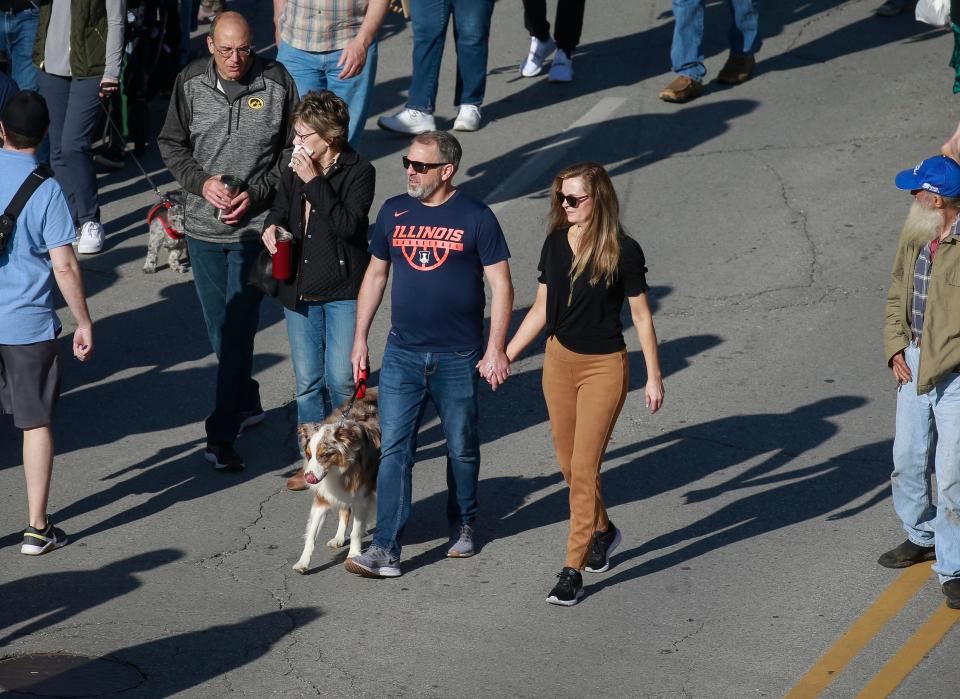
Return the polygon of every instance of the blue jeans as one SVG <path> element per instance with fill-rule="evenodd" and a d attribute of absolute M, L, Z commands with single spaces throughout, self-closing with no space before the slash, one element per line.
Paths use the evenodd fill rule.
<path fill-rule="evenodd" d="M 340 79 L 340 69 L 337 64 L 342 54 L 342 50 L 323 52 L 309 52 L 291 46 L 281 41 L 277 54 L 277 61 L 283 65 L 294 79 L 301 98 L 311 91 L 328 90 L 340 97 L 348 106 L 350 117 L 348 139 L 352 148 L 357 151 L 362 135 L 372 97 L 376 74 L 378 54 L 376 41 L 368 48 L 366 62 L 360 74 L 348 79 Z"/>
<path fill-rule="evenodd" d="M 294 310 L 284 309 L 296 383 L 296 398 L 299 423 L 322 422 L 328 413 L 326 406 L 336 409 L 352 397 L 354 390 L 351 355 L 356 313 L 356 299 L 323 302 L 299 302 Z"/>
<path fill-rule="evenodd" d="M 897 396 L 896 433 L 893 449 L 894 470 L 891 478 L 894 509 L 901 520 L 908 537 L 913 543 L 924 546 L 936 545 L 936 563 L 933 568 L 941 582 L 960 576 L 960 374 L 950 373 L 929 394 L 917 395 L 916 388 L 920 350 L 913 343 L 903 352 L 914 380 L 903 385 Z M 937 506 L 932 503 L 930 457 L 933 441 L 936 441 L 934 464 L 937 481 Z"/>
<path fill-rule="evenodd" d="M 39 21 L 39 9 L 31 8 L 15 13 L 0 11 L 0 51 L 6 52 L 10 58 L 10 77 L 16 81 L 21 90 L 37 90 L 38 80 L 38 71 L 32 60 L 32 52 Z"/>
<path fill-rule="evenodd" d="M 98 193 L 94 164 L 91 158 L 91 141 L 101 110 L 99 91 L 100 80 L 96 78 L 77 79 L 49 74 L 44 71 L 38 71 L 38 90 L 47 103 L 50 119 L 49 133 L 50 145 L 50 162 L 57 180 L 66 195 L 76 225 L 100 220 Z"/>
<path fill-rule="evenodd" d="M 259 308 L 264 293 L 245 282 L 263 246 L 259 240 L 229 243 L 210 243 L 188 237 L 187 241 L 196 288 L 212 348 L 218 359 L 215 408 L 206 421 L 207 440 L 209 444 L 232 445 L 244 413 L 261 411 L 258 383 L 252 379 L 254 340 L 259 325 Z"/>
<path fill-rule="evenodd" d="M 705 0 L 673 0 L 672 5 L 675 23 L 671 52 L 672 69 L 676 74 L 685 75 L 701 83 L 706 73 L 701 46 L 704 30 Z M 725 0 L 732 14 L 730 28 L 728 33 L 731 54 L 738 56 L 750 56 L 757 52 L 762 44 L 759 35 L 759 16 L 755 0 Z"/>
<path fill-rule="evenodd" d="M 438 353 L 409 350 L 388 342 L 384 353 L 379 383 L 379 414 L 382 433 L 381 458 L 377 482 L 377 523 L 373 543 L 399 557 L 401 550 L 399 540 L 410 514 L 412 501 L 412 471 L 417 443 L 417 435 L 428 396 L 433 402 L 439 415 L 447 446 L 447 482 L 448 486 L 447 517 L 451 524 L 472 524 L 478 511 L 477 489 L 480 461 L 478 423 L 478 375 L 475 366 L 481 355 L 479 349 L 467 352 Z"/>
<path fill-rule="evenodd" d="M 489 30 L 494 0 L 410 0 L 414 41 L 412 75 L 406 107 L 430 114 L 434 112 L 442 57 L 449 18 L 453 13 L 457 61 L 457 73 L 454 105 L 480 105 L 484 98 L 487 67 Z"/>

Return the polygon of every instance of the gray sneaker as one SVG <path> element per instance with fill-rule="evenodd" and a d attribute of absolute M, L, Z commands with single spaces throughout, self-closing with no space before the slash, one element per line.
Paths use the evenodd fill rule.
<path fill-rule="evenodd" d="M 474 555 L 473 532 L 472 526 L 464 524 L 459 527 L 459 537 L 455 543 L 448 549 L 447 557 L 454 557 L 459 558 L 470 557 Z"/>
<path fill-rule="evenodd" d="M 370 545 L 366 551 L 345 561 L 345 568 L 350 572 L 366 577 L 378 578 L 393 577 L 399 577 L 401 574 L 398 557 L 393 557 L 387 550 L 375 545 Z"/>

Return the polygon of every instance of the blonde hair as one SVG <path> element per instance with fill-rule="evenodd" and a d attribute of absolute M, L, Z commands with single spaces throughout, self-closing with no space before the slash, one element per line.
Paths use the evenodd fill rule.
<path fill-rule="evenodd" d="M 585 193 L 592 198 L 593 208 L 590 220 L 581 226 L 581 237 L 570 272 L 571 284 L 586 270 L 590 270 L 589 284 L 595 285 L 602 280 L 609 286 L 614 282 L 620 258 L 620 241 L 621 227 L 619 217 L 619 202 L 608 173 L 598 162 L 588 161 L 569 166 L 556 174 L 552 187 L 553 193 L 548 226 L 548 233 L 570 226 L 566 214 L 555 193 L 561 191 L 563 180 L 580 177 L 584 185 Z"/>

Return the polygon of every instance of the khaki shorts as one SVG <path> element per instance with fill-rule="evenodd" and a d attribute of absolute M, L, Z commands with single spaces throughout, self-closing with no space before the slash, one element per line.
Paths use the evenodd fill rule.
<path fill-rule="evenodd" d="M 62 372 L 56 339 L 42 342 L 24 345 L 0 345 L 0 412 L 13 415 L 15 426 L 20 429 L 28 429 L 48 425 L 52 422 L 59 397 Z"/>

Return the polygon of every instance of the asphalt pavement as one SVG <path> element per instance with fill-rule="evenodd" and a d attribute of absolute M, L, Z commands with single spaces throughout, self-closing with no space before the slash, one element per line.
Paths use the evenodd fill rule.
<path fill-rule="evenodd" d="M 670 2 L 622 0 L 589 3 L 572 84 L 520 78 L 516 68 L 528 44 L 519 1 L 500 0 L 494 13 L 483 129 L 460 136 L 465 156 L 457 179 L 464 191 L 493 205 L 508 238 L 516 294 L 514 328 L 532 302 L 552 176 L 564 164 L 591 158 L 607 166 L 621 199 L 623 224 L 645 249 L 666 388 L 665 408 L 651 417 L 643 406 L 644 365 L 635 333 L 628 331 L 631 389 L 604 464 L 604 497 L 624 540 L 607 574 L 585 575 L 586 597 L 573 609 L 544 604 L 563 559 L 568 511 L 540 388 L 543 343 L 526 353 L 501 391 L 482 393 L 481 552 L 471 559 L 446 560 L 444 446 L 435 416 L 423 423 L 414 478 L 414 503 L 399 580 L 361 580 L 343 570 L 344 553 L 322 547 L 335 523 L 327 521 L 308 576 L 295 574 L 310 498 L 283 487 L 295 460 L 293 378 L 282 313 L 269 299 L 263 307 L 254 363 L 269 418 L 237 441 L 248 467 L 242 474 L 216 473 L 202 457 L 204 419 L 212 405 L 215 368 L 190 274 L 143 274 L 147 209 L 156 201 L 134 165 L 99 178 L 107 236 L 104 252 L 81 260 L 96 332 L 94 357 L 86 365 L 68 362 L 60 408 L 51 510 L 73 543 L 39 559 L 17 553 L 26 510 L 18 435 L 7 417 L 0 427 L 0 658 L 51 652 L 117 660 L 140 677 L 117 697 L 323 696 L 400 697 L 779 697 L 797 687 L 841 637 L 852 650 L 818 690 L 793 696 L 871 696 L 956 696 L 958 633 L 934 577 L 920 575 L 907 595 L 899 572 L 878 567 L 876 556 L 904 539 L 888 495 L 896 387 L 882 353 L 883 302 L 897 236 L 911 200 L 893 187 L 893 174 L 936 152 L 960 117 L 951 89 L 951 34 L 902 17 L 874 17 L 879 0 L 788 0 L 761 3 L 763 44 L 755 78 L 733 89 L 709 82 L 703 97 L 684 105 L 665 104 L 656 93 L 669 82 Z M 402 108 L 409 78 L 412 30 L 393 14 L 384 27 L 374 101 L 361 148 L 378 169 L 375 208 L 405 187 L 400 160 L 408 139 L 378 130 L 375 118 Z M 712 1 L 706 11 L 707 80 L 714 79 L 726 57 L 727 8 Z M 452 127 L 455 56 L 448 40 L 436 113 L 441 128 Z M 252 19 L 261 48 L 272 43 L 270 2 L 235 2 Z M 375 382 L 388 325 L 389 297 L 376 318 L 370 341 Z M 174 186 L 152 146 L 143 162 L 162 189 Z M 880 624 L 875 600 L 890 589 L 901 596 Z M 924 646 L 914 636 L 934 620 L 941 632 Z M 856 623 L 871 633 L 843 636 Z"/>

